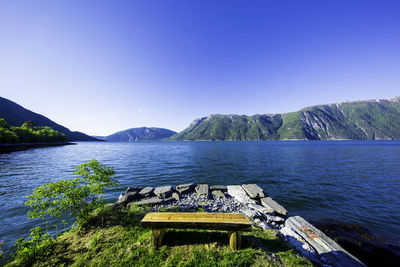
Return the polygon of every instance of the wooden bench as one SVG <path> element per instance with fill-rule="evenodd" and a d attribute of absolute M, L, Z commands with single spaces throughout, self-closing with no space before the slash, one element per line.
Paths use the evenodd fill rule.
<path fill-rule="evenodd" d="M 212 230 L 223 230 L 228 231 L 230 247 L 234 250 L 240 249 L 241 243 L 241 231 L 250 231 L 252 224 L 244 214 L 236 213 L 192 213 L 170 212 L 153 212 L 145 215 L 141 222 L 142 227 L 152 228 L 152 244 L 157 247 L 161 245 L 163 237 L 165 233 L 165 228 L 203 229 Z"/>

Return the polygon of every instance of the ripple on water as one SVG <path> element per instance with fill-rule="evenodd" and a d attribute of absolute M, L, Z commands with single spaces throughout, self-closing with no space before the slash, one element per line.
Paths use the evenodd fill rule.
<path fill-rule="evenodd" d="M 400 216 L 400 141 L 373 142 L 369 141 L 315 142 L 272 142 L 157 142 L 127 143 L 83 142 L 73 146 L 43 148 L 0 155 L 0 206 L 2 213 L 0 220 L 0 238 L 7 240 L 7 246 L 12 244 L 17 237 L 28 234 L 28 229 L 38 221 L 26 221 L 27 208 L 23 206 L 27 196 L 39 185 L 69 177 L 76 166 L 94 158 L 115 169 L 119 186 L 106 191 L 108 200 L 115 201 L 118 196 L 128 186 L 136 184 L 147 185 L 175 185 L 188 182 L 218 184 L 233 184 L 256 183 L 265 189 L 268 194 L 284 206 L 292 214 L 300 215 L 311 221 L 326 219 L 358 224 L 383 235 L 400 241 L 399 221 Z"/>

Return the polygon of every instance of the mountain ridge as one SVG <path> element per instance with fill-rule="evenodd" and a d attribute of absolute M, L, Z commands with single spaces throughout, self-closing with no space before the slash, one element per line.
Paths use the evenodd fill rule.
<path fill-rule="evenodd" d="M 400 96 L 388 99 L 348 101 L 330 104 L 323 104 L 306 107 L 294 112 L 275 114 L 238 115 L 234 114 L 214 114 L 194 120 L 187 128 L 171 137 L 170 140 L 228 140 L 232 141 L 239 140 L 343 140 L 347 139 L 356 140 L 387 140 L 400 139 Z"/>
<path fill-rule="evenodd" d="M 0 97 L 0 118 L 4 118 L 10 125 L 15 126 L 21 126 L 24 122 L 28 121 L 32 121 L 36 126 L 48 126 L 66 135 L 67 138 L 71 141 L 97 141 L 97 139 L 87 135 L 81 132 L 75 131 L 71 131 L 67 128 L 51 120 L 43 115 L 39 114 L 27 109 L 20 105 L 6 98 Z"/>
<path fill-rule="evenodd" d="M 132 128 L 121 131 L 115 133 L 105 137 L 105 140 L 109 142 L 126 142 L 145 141 L 149 141 L 160 140 L 168 138 L 177 133 L 166 128 L 148 127 L 138 127 L 136 128 Z"/>

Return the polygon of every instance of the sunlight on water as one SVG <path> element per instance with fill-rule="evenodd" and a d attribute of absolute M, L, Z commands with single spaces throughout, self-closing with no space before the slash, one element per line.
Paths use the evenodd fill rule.
<path fill-rule="evenodd" d="M 0 237 L 6 241 L 5 247 L 9 248 L 18 237 L 26 236 L 28 232 L 38 221 L 26 220 L 27 208 L 22 205 L 34 188 L 42 184 L 70 177 L 75 166 L 94 158 L 114 168 L 120 185 L 106 192 L 108 201 L 116 201 L 117 197 L 128 185 L 175 185 L 188 182 L 216 184 L 232 184 L 257 183 L 271 196 L 284 206 L 291 215 L 300 215 L 310 221 L 334 220 L 346 223 L 356 223 L 385 236 L 400 240 L 398 225 L 400 218 L 400 142 L 392 141 L 288 142 L 153 142 L 129 143 L 83 142 L 73 146 L 43 148 L 0 155 Z"/>

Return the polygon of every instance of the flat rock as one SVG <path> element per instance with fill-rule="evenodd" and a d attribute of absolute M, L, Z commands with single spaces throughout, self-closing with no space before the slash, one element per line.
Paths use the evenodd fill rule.
<path fill-rule="evenodd" d="M 175 192 L 172 193 L 172 198 L 176 200 L 180 200 L 180 196 L 179 193 Z"/>
<path fill-rule="evenodd" d="M 252 199 L 260 199 L 265 197 L 265 195 L 263 189 L 256 184 L 243 184 L 242 187 Z"/>
<path fill-rule="evenodd" d="M 212 194 L 217 197 L 220 198 L 224 198 L 225 196 L 225 194 L 220 190 L 212 190 Z"/>
<path fill-rule="evenodd" d="M 262 217 L 266 215 L 263 215 L 263 214 L 259 212 L 254 210 L 248 209 L 249 210 L 244 210 L 243 213 L 244 214 L 248 217 L 254 220 L 255 219 L 257 219 L 264 218 Z"/>
<path fill-rule="evenodd" d="M 181 194 L 186 194 L 191 193 L 194 189 L 196 185 L 192 183 L 187 183 L 189 184 L 181 184 L 176 186 L 176 190 Z"/>
<path fill-rule="evenodd" d="M 173 200 L 173 198 L 168 198 L 162 199 L 157 197 L 153 197 L 151 198 L 147 198 L 137 202 L 135 202 L 135 204 L 140 206 L 143 205 L 156 205 L 160 204 Z"/>
<path fill-rule="evenodd" d="M 144 188 L 141 186 L 129 186 L 126 190 L 125 194 L 126 193 L 135 192 L 138 192 Z"/>
<path fill-rule="evenodd" d="M 321 262 L 334 266 L 366 266 L 352 255 L 345 250 L 338 244 L 318 229 L 299 216 L 295 216 L 287 219 L 285 223 L 285 227 L 280 232 L 286 235 L 290 235 L 290 232 L 294 233 L 298 236 L 300 236 L 302 240 L 308 243 L 318 254 Z"/>
<path fill-rule="evenodd" d="M 286 220 L 278 216 L 276 216 L 266 215 L 266 217 L 269 223 L 270 222 L 274 222 L 280 224 L 284 222 Z"/>
<path fill-rule="evenodd" d="M 227 190 L 228 194 L 235 198 L 238 201 L 245 204 L 255 204 L 255 201 L 251 199 L 240 185 L 229 185 L 231 186 L 227 186 Z"/>
<path fill-rule="evenodd" d="M 157 187 L 154 189 L 154 193 L 157 197 L 165 199 L 171 196 L 173 191 L 172 186 L 160 186 L 162 187 Z"/>
<path fill-rule="evenodd" d="M 210 188 L 211 191 L 215 190 L 219 190 L 220 191 L 225 192 L 227 191 L 227 187 L 224 185 L 211 185 Z"/>
<path fill-rule="evenodd" d="M 253 209 L 266 214 L 273 213 L 273 210 L 270 208 L 265 207 L 260 205 L 254 204 L 248 204 L 248 208 L 249 207 Z"/>
<path fill-rule="evenodd" d="M 139 195 L 143 197 L 149 197 L 153 195 L 154 188 L 152 187 L 144 187 L 140 192 L 139 190 Z"/>
<path fill-rule="evenodd" d="M 261 201 L 262 205 L 267 208 L 272 209 L 275 213 L 284 215 L 285 216 L 287 215 L 287 211 L 286 209 L 271 198 L 269 197 L 264 197 L 266 198 L 262 198 Z"/>
<path fill-rule="evenodd" d="M 197 195 L 202 196 L 208 196 L 209 194 L 209 188 L 208 184 L 200 184 L 196 186 L 196 191 Z"/>
<path fill-rule="evenodd" d="M 314 262 L 316 262 L 320 264 L 321 263 L 318 254 L 314 248 L 308 243 L 299 235 L 289 227 L 283 227 L 279 232 L 289 244 L 293 247 L 303 255 Z"/>

